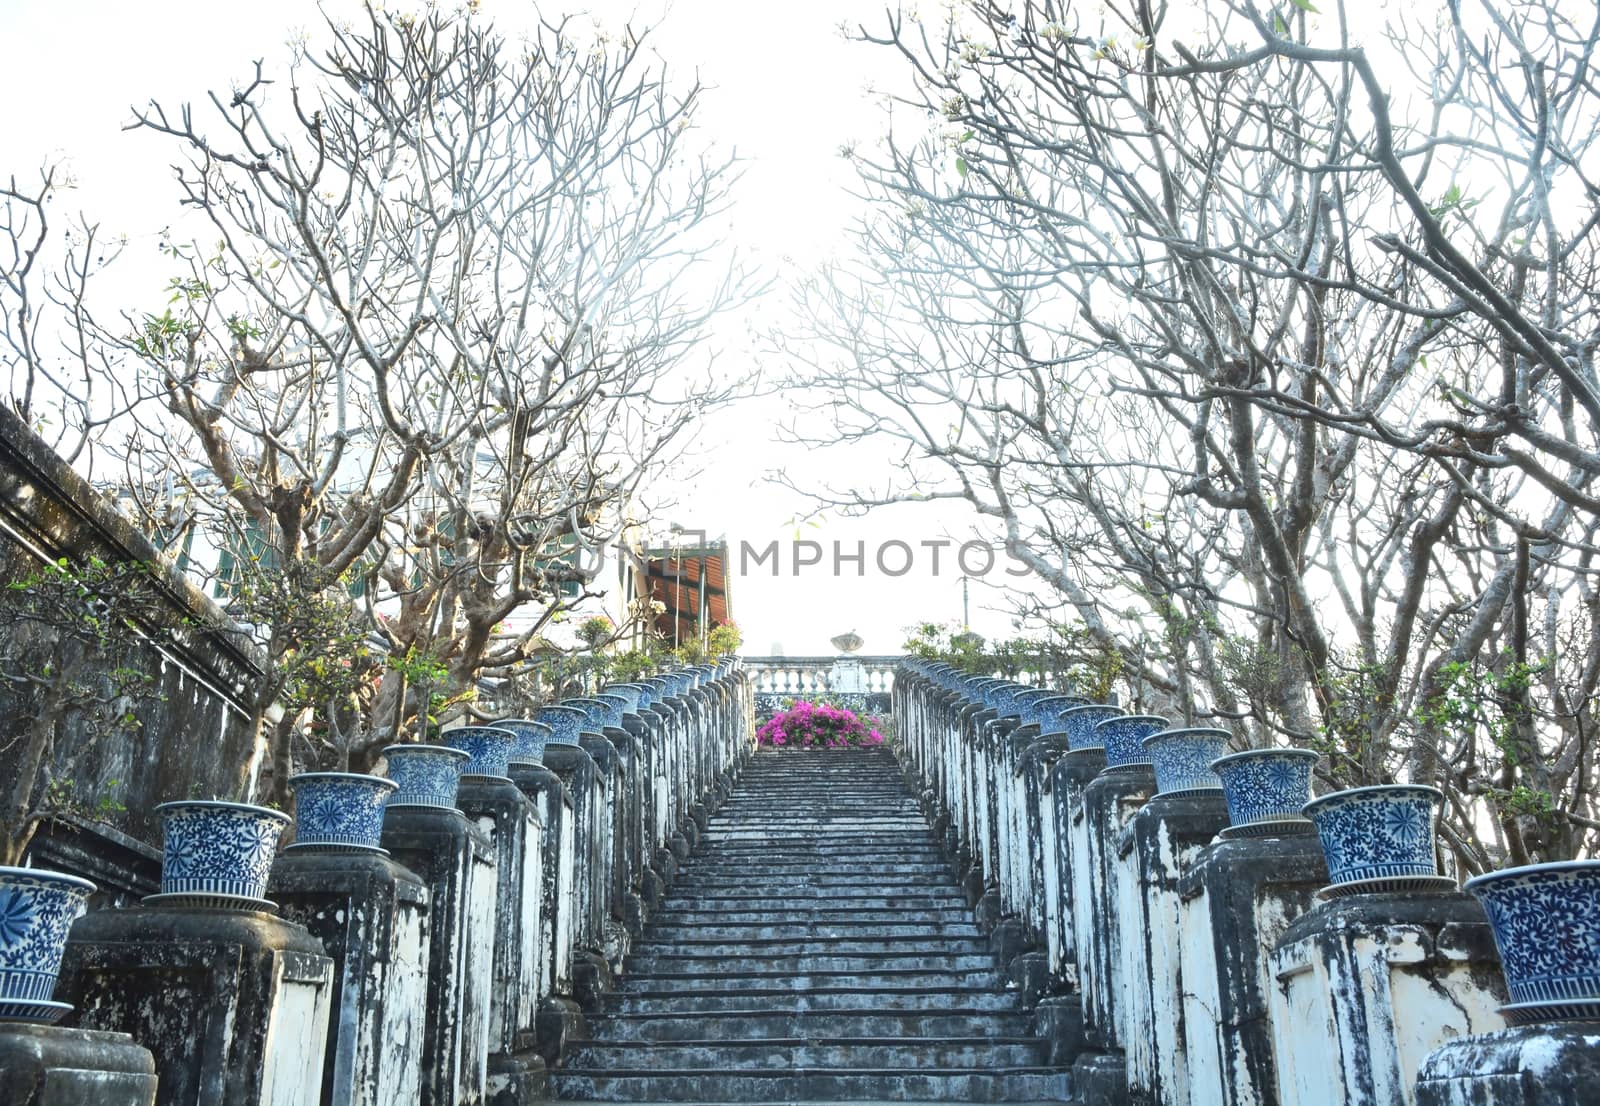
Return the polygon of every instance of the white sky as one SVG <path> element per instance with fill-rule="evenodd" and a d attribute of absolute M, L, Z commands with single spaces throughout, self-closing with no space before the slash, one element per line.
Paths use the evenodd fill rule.
<path fill-rule="evenodd" d="M 8 63 L 0 73 L 0 174 L 27 177 L 46 159 L 67 159 L 79 186 L 63 203 L 131 239 L 121 268 L 132 307 L 165 279 L 154 252 L 156 233 L 177 218 L 167 145 L 148 134 L 122 132 L 132 103 L 198 101 L 248 75 L 255 58 L 282 59 L 297 28 L 314 32 L 322 19 L 313 0 L 250 4 L 195 0 L 0 0 L 0 37 Z M 849 42 L 838 31 L 842 22 L 882 27 L 882 6 L 870 0 L 806 0 L 797 4 L 724 0 L 579 0 L 564 9 L 590 12 L 610 27 L 655 25 L 654 46 L 683 78 L 696 69 L 710 89 L 699 118 L 706 135 L 748 159 L 733 218 L 733 235 L 779 282 L 754 322 L 771 321 L 782 311 L 785 280 L 808 270 L 840 244 L 856 203 L 845 193 L 852 174 L 837 152 L 846 142 L 875 138 L 885 119 L 867 90 L 900 77 L 886 51 Z M 922 543 L 968 526 L 963 512 L 917 505 L 866 521 L 827 520 L 821 528 L 804 527 L 798 536 L 854 551 L 858 540 L 868 543 L 866 574 L 834 576 L 831 563 L 791 575 L 789 554 L 776 580 L 768 567 L 731 580 L 735 617 L 745 629 L 745 652 L 828 653 L 827 638 L 853 629 L 865 639 L 865 653 L 897 652 L 908 624 L 960 618 L 961 583 L 947 551 L 936 577 Z M 811 457 L 777 447 L 770 438 L 781 409 L 768 402 L 715 420 L 701 444 L 706 475 L 681 490 L 669 520 L 731 539 L 736 557 L 740 542 L 792 541 L 805 500 L 763 478 L 770 469 L 814 466 L 837 480 L 848 460 Z M 905 541 L 919 553 L 915 570 L 898 578 L 880 574 L 870 551 L 890 537 Z M 983 610 L 997 600 L 977 583 L 972 588 L 973 627 L 994 637 L 1013 633 L 1007 618 Z M 527 0 L 484 0 L 482 10 L 507 32 L 532 19 Z M 736 362 L 758 357 L 741 324 L 727 328 L 722 356 Z M 355 9 L 351 2 L 329 2 L 334 13 Z"/>

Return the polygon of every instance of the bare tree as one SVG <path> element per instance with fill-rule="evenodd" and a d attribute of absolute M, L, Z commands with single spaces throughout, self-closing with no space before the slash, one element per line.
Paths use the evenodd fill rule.
<path fill-rule="evenodd" d="M 673 462 L 704 412 L 743 386 L 713 366 L 700 342 L 713 318 L 752 289 L 715 234 L 736 165 L 701 148 L 693 126 L 699 86 L 676 92 L 638 34 L 589 42 L 562 23 L 545 23 L 523 41 L 506 40 L 471 14 L 388 15 L 369 9 L 358 27 L 329 23 L 320 53 L 309 47 L 282 73 L 258 62 L 250 80 L 201 108 L 137 110 L 133 126 L 176 142 L 181 200 L 205 220 L 207 245 L 164 242 L 173 276 L 165 307 L 96 332 L 139 366 L 129 415 L 106 446 L 125 458 L 124 500 L 141 521 L 200 566 L 215 560 L 215 587 L 234 615 L 256 630 L 274 666 L 255 703 L 278 789 L 301 763 L 363 766 L 397 736 L 424 729 L 440 710 L 469 711 L 481 678 L 511 676 L 542 643 L 541 627 L 594 588 L 603 550 L 633 517 L 641 484 Z"/>
<path fill-rule="evenodd" d="M 1582 390 L 1590 224 L 1581 216 L 1531 254 L 1523 248 L 1541 180 L 1560 176 L 1590 196 L 1579 165 L 1594 115 L 1578 73 L 1595 28 L 1531 4 L 1483 5 L 1479 16 L 1509 29 L 1511 60 L 1476 46 L 1456 4 L 1437 31 L 1391 26 L 1385 48 L 1417 68 L 1403 128 L 1339 11 L 1273 16 L 1248 3 L 1179 10 L 1143 2 L 1110 5 L 1092 34 L 1064 4 L 978 2 L 935 26 L 892 14 L 886 32 L 862 37 L 901 54 L 915 83 L 882 150 L 854 152 L 870 202 L 857 269 L 829 273 L 803 297 L 804 337 L 831 339 L 832 353 L 814 357 L 847 442 L 888 433 L 904 445 L 908 482 L 823 496 L 852 505 L 946 496 L 966 499 L 1157 697 L 1161 708 L 1232 723 L 1248 741 L 1288 740 L 1325 749 L 1332 779 L 1372 783 L 1402 775 L 1451 784 L 1454 840 L 1469 867 L 1498 855 L 1570 855 L 1590 826 L 1593 762 L 1575 720 L 1538 728 L 1533 690 L 1544 678 L 1550 715 L 1588 685 L 1527 628 L 1575 618 L 1573 642 L 1583 642 L 1588 546 L 1594 532 L 1581 453 L 1593 445 Z M 1465 673 L 1506 687 L 1504 717 L 1454 728 Z M 1506 176 L 1504 213 L 1480 233 L 1484 210 L 1464 183 L 1471 168 Z M 1497 814 L 1498 839 L 1483 841 L 1472 806 L 1486 797 Z M 1547 67 L 1558 106 L 1540 108 L 1532 76 Z M 1532 443 L 1566 467 L 1529 463 Z M 1491 109 L 1500 98 L 1517 102 L 1508 124 Z M 1558 690 L 1551 665 L 1577 681 Z"/>

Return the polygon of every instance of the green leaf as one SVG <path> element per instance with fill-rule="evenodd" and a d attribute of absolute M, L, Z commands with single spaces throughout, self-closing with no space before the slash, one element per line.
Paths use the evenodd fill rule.
<path fill-rule="evenodd" d="M 1280 35 L 1287 35 L 1290 30 L 1280 14 L 1274 13 L 1273 18 L 1273 28 L 1274 32 Z"/>
<path fill-rule="evenodd" d="M 957 157 L 955 164 L 956 171 L 960 177 L 964 179 L 968 174 L 969 169 L 967 161 L 964 157 Z"/>
<path fill-rule="evenodd" d="M 1319 10 L 1308 0 L 1290 0 L 1294 5 L 1302 11 L 1314 14 L 1320 14 Z"/>

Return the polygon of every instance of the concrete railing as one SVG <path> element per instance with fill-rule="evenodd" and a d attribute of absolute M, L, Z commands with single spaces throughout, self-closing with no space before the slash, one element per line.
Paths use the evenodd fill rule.
<path fill-rule="evenodd" d="M 453 808 L 391 806 L 385 813 L 381 853 L 286 850 L 274 862 L 266 903 L 238 903 L 231 910 L 161 903 L 89 913 L 73 927 L 56 997 L 74 1006 L 61 1026 L 0 1026 L 0 1086 L 46 1087 L 47 1098 L 24 1097 L 17 1106 L 70 1100 L 109 1106 L 227 1103 L 231 1106 L 487 1106 L 508 1106 L 545 1100 L 545 1073 L 612 987 L 615 974 L 754 749 L 752 681 L 730 661 L 725 673 L 581 735 L 578 745 L 547 745 L 542 766 L 511 766 L 509 778 L 467 777 Z M 74 1088 L 75 1097 L 48 1098 L 50 1080 Z"/>
<path fill-rule="evenodd" d="M 892 703 L 905 767 L 1012 984 L 1026 992 L 1055 1063 L 1074 1065 L 1075 1102 L 1156 1106 L 1492 1106 L 1600 1102 L 1600 1022 L 1506 1027 L 1504 985 L 1483 910 L 1470 895 L 1454 892 L 1327 895 L 1328 872 L 1317 836 L 1307 831 L 1263 838 L 1222 832 L 1230 821 L 1220 792 L 1158 794 L 1150 765 L 1107 768 L 1103 749 L 1070 749 L 1064 735 L 1047 735 L 952 689 L 960 683 L 915 661 L 897 672 Z"/>
<path fill-rule="evenodd" d="M 744 668 L 749 673 L 756 694 L 796 697 L 827 693 L 832 687 L 835 666 L 843 657 L 827 656 L 774 657 L 743 657 Z M 895 666 L 903 659 L 898 656 L 850 656 L 858 665 L 862 686 L 843 690 L 873 694 L 886 694 L 892 690 Z"/>

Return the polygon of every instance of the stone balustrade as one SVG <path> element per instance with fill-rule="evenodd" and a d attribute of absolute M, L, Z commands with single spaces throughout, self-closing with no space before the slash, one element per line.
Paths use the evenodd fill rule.
<path fill-rule="evenodd" d="M 1320 845 L 1309 826 L 1267 837 L 1223 833 L 1230 816 L 1219 792 L 1159 792 L 1150 765 L 1107 766 L 1104 749 L 1081 746 L 984 705 L 977 690 L 947 667 L 913 661 L 897 670 L 891 695 L 904 772 L 939 834 L 1000 963 L 1032 1003 L 1037 1030 L 1050 1041 L 1051 1061 L 1074 1065 L 1074 1102 L 1150 1106 L 1485 1106 L 1600 1103 L 1600 1022 L 1573 1022 L 1505 1028 L 1505 987 L 1483 910 L 1472 897 L 1456 890 L 1334 895 L 1319 893 L 1330 880 Z"/>
<path fill-rule="evenodd" d="M 95 1106 L 193 1106 L 221 1102 L 269 1106 L 390 1106 L 513 1106 L 546 1098 L 545 1073 L 611 988 L 615 973 L 754 749 L 754 685 L 732 660 L 686 692 L 659 680 L 654 703 L 622 715 L 622 726 L 590 724 L 575 745 L 547 745 L 542 766 L 513 766 L 509 778 L 463 778 L 456 809 L 396 806 L 386 811 L 382 853 L 285 852 L 276 862 L 268 891 L 276 903 L 251 910 L 153 904 L 92 912 L 74 926 L 57 994 L 76 1006 L 63 1027 L 0 1027 L 0 1079 L 25 1076 L 31 1087 L 93 1088 Z M 66 1099 L 21 1097 L 26 1106 Z"/>

